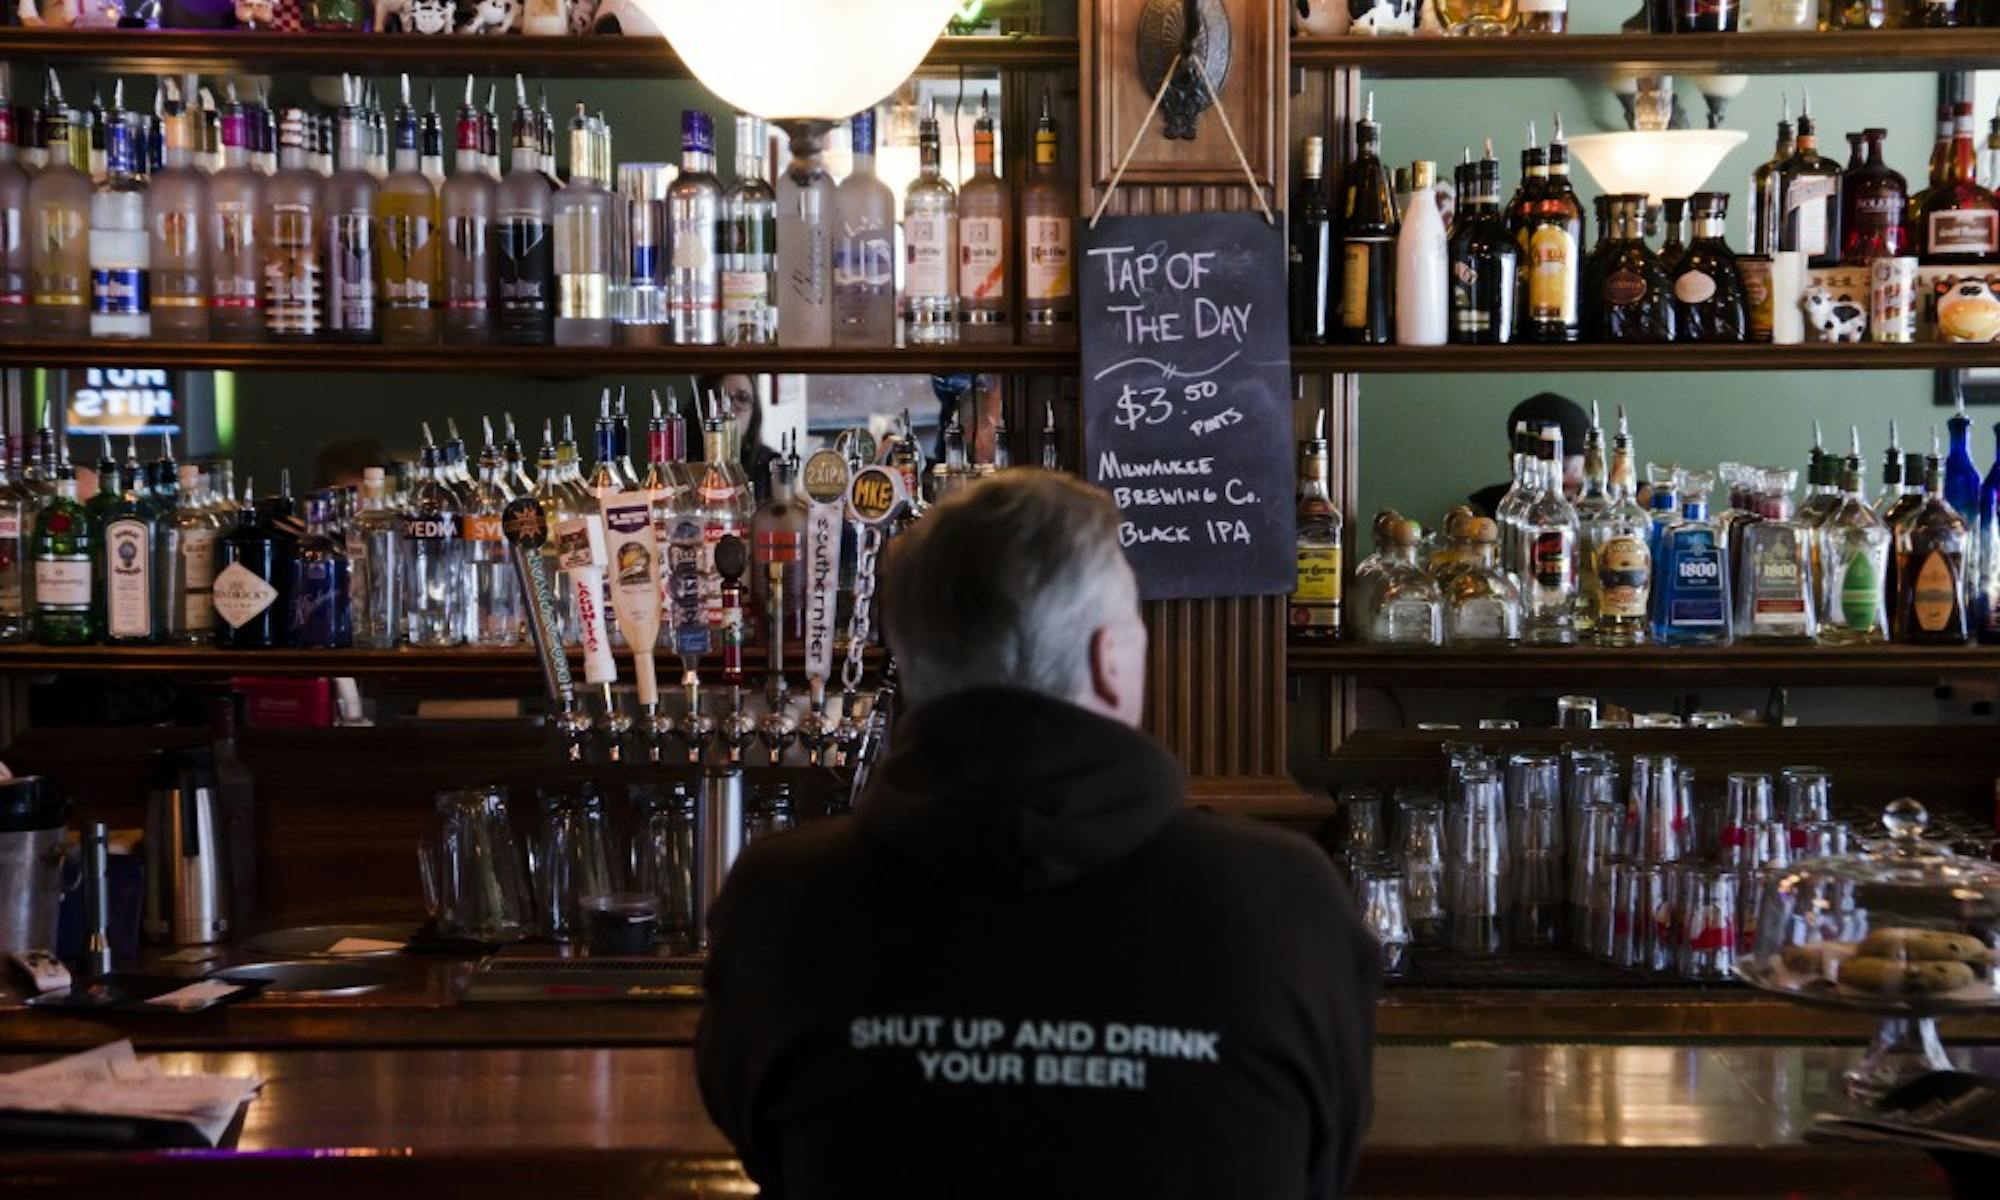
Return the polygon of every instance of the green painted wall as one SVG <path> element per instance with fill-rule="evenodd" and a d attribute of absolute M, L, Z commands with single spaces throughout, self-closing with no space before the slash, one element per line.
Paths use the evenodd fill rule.
<path fill-rule="evenodd" d="M 1607 421 L 1618 403 L 1627 406 L 1641 459 L 1705 466 L 1724 460 L 1803 465 L 1815 416 L 1844 439 L 1846 424 L 1858 421 L 1870 459 L 1883 446 L 1889 419 L 1901 421 L 1907 446 L 1927 424 L 1948 415 L 1933 407 L 1934 376 L 1927 372 L 1831 372 L 1732 374 L 1576 374 L 1457 376 L 1364 376 L 1361 383 L 1360 509 L 1350 517 L 1363 530 L 1376 509 L 1391 505 L 1430 526 L 1470 491 L 1505 478 L 1504 416 L 1515 402 L 1543 389 L 1605 404 Z M 1493 136 L 1508 190 L 1514 185 L 1527 120 L 1536 119 L 1546 140 L 1552 113 L 1561 110 L 1569 135 L 1624 128 L 1616 99 L 1595 80 L 1384 81 L 1374 85 L 1376 112 L 1385 127 L 1384 155 L 1392 164 L 1422 157 L 1455 162 L 1461 148 Z M 1890 163 L 1921 186 L 1933 137 L 1937 76 L 1913 75 L 1755 77 L 1729 107 L 1725 124 L 1751 136 L 1714 174 L 1709 186 L 1732 193 L 1731 243 L 1741 248 L 1747 240 L 1741 205 L 1751 169 L 1770 155 L 1781 95 L 1809 87 L 1825 154 L 1846 159 L 1845 132 L 1878 125 L 1890 130 L 1885 149 Z M 1676 87 L 1692 123 L 1701 123 L 1705 107 L 1692 78 L 1681 78 Z M 1577 166 L 1575 183 L 1587 210 L 1599 189 Z"/>

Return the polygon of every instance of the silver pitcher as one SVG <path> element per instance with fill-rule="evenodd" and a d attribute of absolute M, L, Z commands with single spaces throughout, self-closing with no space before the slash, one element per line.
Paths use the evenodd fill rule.
<path fill-rule="evenodd" d="M 32 949 L 54 950 L 56 944 L 58 907 L 63 885 L 63 841 L 70 806 L 45 776 L 26 776 L 0 781 L 0 953 Z"/>
<path fill-rule="evenodd" d="M 153 757 L 146 813 L 144 934 L 149 941 L 172 945 L 202 945 L 226 940 L 231 932 L 230 889 L 213 755 L 208 747 L 158 752 Z"/>

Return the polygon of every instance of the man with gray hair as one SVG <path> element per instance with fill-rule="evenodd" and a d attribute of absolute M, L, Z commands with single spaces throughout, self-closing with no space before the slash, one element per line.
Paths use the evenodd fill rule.
<path fill-rule="evenodd" d="M 879 597 L 909 709 L 855 814 L 757 842 L 736 865 L 710 917 L 712 947 L 697 1058 L 703 1100 L 767 1197 L 1242 1197 L 1326 1200 L 1347 1186 L 1366 1122 L 1377 954 L 1324 853 L 1297 836 L 1186 807 L 1180 765 L 1139 731 L 1147 647 L 1134 578 L 1117 544 L 1118 514 L 1102 493 L 1059 474 L 1015 469 L 946 500 L 892 545 Z"/>

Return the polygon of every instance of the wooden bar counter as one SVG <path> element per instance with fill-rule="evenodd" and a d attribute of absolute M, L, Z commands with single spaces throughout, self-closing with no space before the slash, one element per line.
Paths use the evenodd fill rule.
<path fill-rule="evenodd" d="M 326 1198 L 368 1195 L 610 1197 L 752 1194 L 698 1100 L 691 1051 L 684 1048 L 519 1049 L 515 1050 L 308 1050 L 166 1053 L 167 1070 L 255 1073 L 267 1080 L 230 1152 L 0 1156 L 0 1194 L 18 1200 L 167 1196 Z M 1839 1105 L 1839 1076 L 1858 1050 L 1789 1046 L 1697 1047 L 1553 1045 L 1388 1046 L 1377 1052 L 1375 1115 L 1355 1194 L 1364 1196 L 1927 1197 L 1952 1195 L 1944 1168 L 1921 1153 L 1804 1145 L 1801 1138 L 1814 1112 Z M 1972 1066 L 2000 1071 L 2000 1051 L 1975 1051 Z M 30 1065 L 30 1056 L 6 1055 L 0 1070 Z"/>

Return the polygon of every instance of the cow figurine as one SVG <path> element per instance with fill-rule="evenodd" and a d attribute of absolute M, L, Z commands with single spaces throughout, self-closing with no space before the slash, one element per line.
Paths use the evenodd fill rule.
<path fill-rule="evenodd" d="M 1349 10 L 1352 15 L 1351 32 L 1360 35 L 1398 35 L 1414 33 L 1417 25 L 1419 0 L 1349 0 Z"/>
<path fill-rule="evenodd" d="M 1867 329 L 1867 308 L 1844 291 L 1835 293 L 1823 286 L 1815 286 L 1805 293 L 1802 303 L 1807 323 L 1817 341 L 1843 343 L 1863 341 Z"/>
<path fill-rule="evenodd" d="M 517 30 L 521 14 L 520 0 L 474 0 L 472 17 L 458 28 L 460 34 L 508 34 Z"/>
<path fill-rule="evenodd" d="M 429 35 L 453 33 L 456 22 L 455 0 L 378 0 L 375 12 L 375 32 L 406 32 Z"/>
<path fill-rule="evenodd" d="M 2000 304 L 1987 277 L 1948 277 L 1942 284 L 1936 303 L 1937 328 L 1939 341 L 1963 343 L 1988 343 L 2000 338 Z"/>

